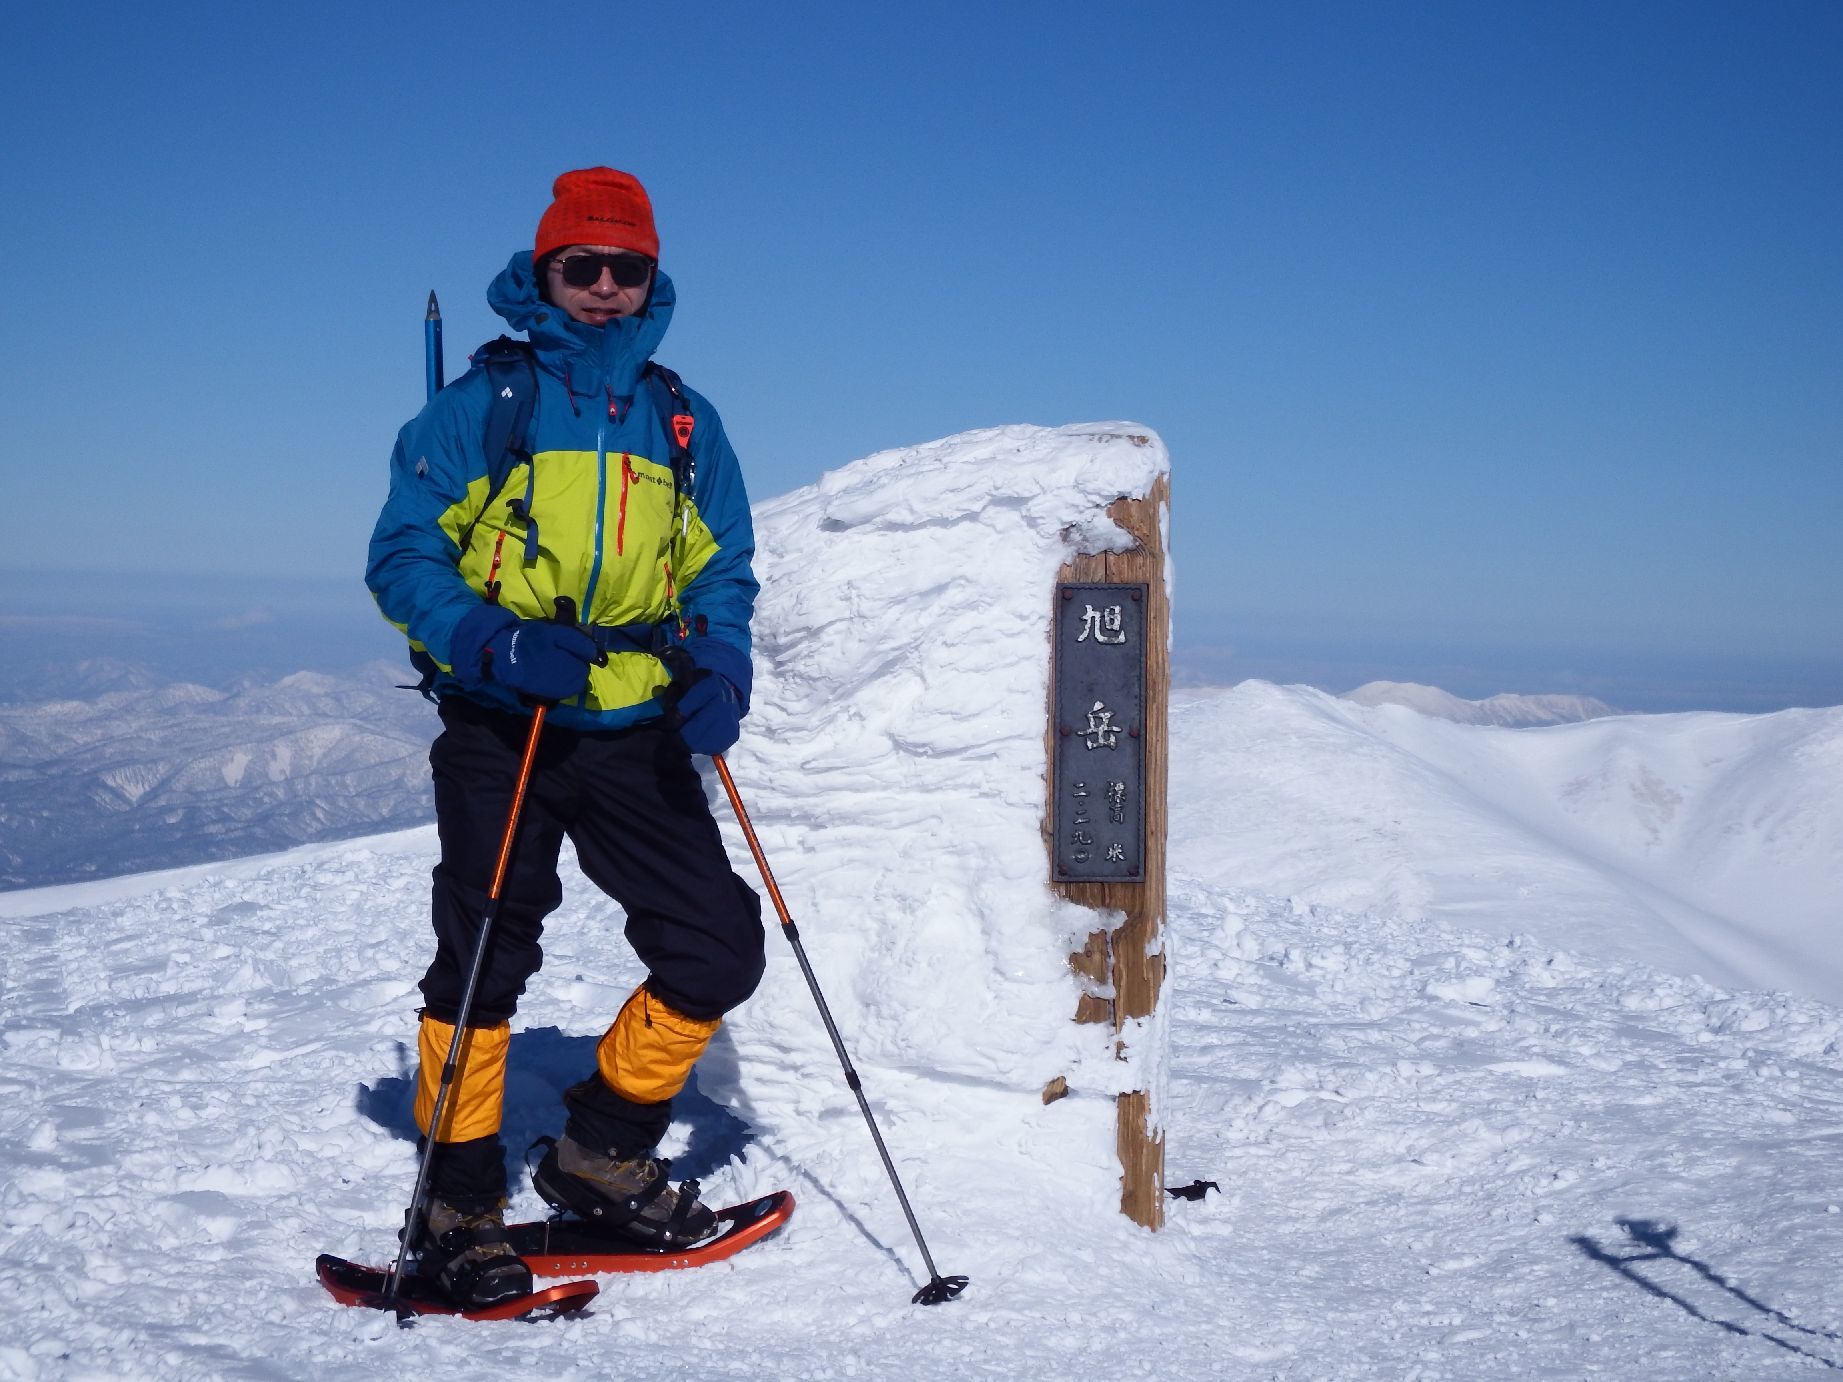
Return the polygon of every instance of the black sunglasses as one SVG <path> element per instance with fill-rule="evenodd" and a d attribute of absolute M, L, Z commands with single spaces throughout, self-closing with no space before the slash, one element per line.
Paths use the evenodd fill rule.
<path fill-rule="evenodd" d="M 642 254 L 623 252 L 612 254 L 584 253 L 571 255 L 553 260 L 564 282 L 573 288 L 589 288 L 598 283 L 605 268 L 611 275 L 615 285 L 622 288 L 639 287 L 648 281 L 654 269 L 653 261 Z"/>

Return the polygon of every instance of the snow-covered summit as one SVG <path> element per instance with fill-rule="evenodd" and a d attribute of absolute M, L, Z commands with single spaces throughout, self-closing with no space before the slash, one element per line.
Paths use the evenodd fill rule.
<path fill-rule="evenodd" d="M 1377 680 L 1342 694 L 1342 698 L 1364 706 L 1396 705 L 1433 717 L 1463 724 L 1527 727 L 1579 722 L 1619 714 L 1614 708 L 1595 698 L 1569 694 L 1523 694 L 1501 693 L 1484 699 L 1466 700 L 1439 688 L 1420 684 Z"/>
<path fill-rule="evenodd" d="M 1689 907 L 1823 962 L 1821 879 L 1836 875 L 1840 712 L 1619 718 L 1528 733 L 1446 723 L 1264 683 L 1179 697 L 1173 716 L 1167 1140 L 1170 1180 L 1218 1183 L 1151 1236 L 1117 1215 L 1107 1051 L 1069 1021 L 1075 987 L 1058 950 L 1084 925 L 1047 892 L 1042 838 L 1043 605 L 1069 522 L 1156 474 L 1163 449 L 1108 429 L 1003 429 L 873 458 L 760 510 L 764 597 L 755 713 L 732 762 L 941 1269 L 973 1279 L 956 1304 L 922 1311 L 912 1242 L 788 951 L 773 937 L 764 989 L 719 1032 L 665 1149 L 718 1200 L 791 1187 L 800 1206 L 786 1231 L 717 1268 L 607 1279 L 590 1316 L 536 1327 L 393 1319 L 333 1305 L 311 1278 L 315 1252 L 385 1257 L 414 1175 L 410 1048 L 435 838 L 431 828 L 166 875 L 0 896 L 0 1297 L 9 1309 L 0 1376 L 605 1376 L 733 1377 L 1066 1378 L 1121 1357 L 1149 1377 L 1230 1379 L 1772 1377 L 1843 1367 L 1834 1111 L 1843 1105 L 1843 1012 L 1818 1000 L 1687 977 L 1709 950 L 1679 924 Z M 601 1028 L 637 976 L 613 905 L 572 875 L 513 1035 L 507 1141 L 555 1131 L 557 1093 L 589 1067 Z M 1072 1061 L 1073 1097 L 1043 1106 L 1042 1076 Z M 520 1177 L 514 1214 L 542 1211 Z"/>

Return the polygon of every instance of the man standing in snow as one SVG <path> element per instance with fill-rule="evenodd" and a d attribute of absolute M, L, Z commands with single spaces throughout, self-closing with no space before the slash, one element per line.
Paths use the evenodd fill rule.
<path fill-rule="evenodd" d="M 627 938 L 649 971 L 598 1043 L 596 1068 L 564 1094 L 567 1124 L 535 1175 L 545 1198 L 649 1245 L 681 1246 L 714 1234 L 717 1222 L 688 1185 L 671 1189 L 656 1150 L 677 1094 L 726 1013 L 752 994 L 764 967 L 759 898 L 731 869 L 690 755 L 720 753 L 734 744 L 750 698 L 753 533 L 742 477 L 714 408 L 650 363 L 675 307 L 646 191 L 629 174 L 598 166 L 561 175 L 530 252 L 518 252 L 489 288 L 490 305 L 529 340 L 536 408 L 510 466 L 485 452 L 494 385 L 479 367 L 439 393 L 401 433 L 392 459 L 390 493 L 371 540 L 367 581 L 383 613 L 430 663 L 444 728 L 431 753 L 441 854 L 432 889 L 436 954 L 424 977 L 416 1119 L 435 1144 L 427 1225 L 416 1246 L 426 1267 L 461 1304 L 484 1306 L 531 1290 L 530 1274 L 505 1240 L 505 1155 L 499 1136 L 510 1020 L 527 979 L 540 967 L 542 922 L 562 901 L 556 861 L 567 835 L 583 873 L 625 909 Z M 550 703 L 443 1126 L 429 1128 L 536 702 Z"/>

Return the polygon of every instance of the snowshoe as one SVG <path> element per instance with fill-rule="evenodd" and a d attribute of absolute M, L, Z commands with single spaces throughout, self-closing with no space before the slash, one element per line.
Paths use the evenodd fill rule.
<path fill-rule="evenodd" d="M 473 1320 L 502 1320 L 565 1317 L 581 1312 L 598 1293 L 598 1283 L 588 1280 L 576 1280 L 508 1298 L 488 1307 L 465 1308 L 453 1302 L 439 1284 L 414 1272 L 400 1280 L 398 1292 L 386 1298 L 389 1273 L 384 1269 L 362 1265 L 325 1253 L 316 1260 L 317 1275 L 328 1292 L 342 1305 L 395 1311 L 401 1323 L 420 1315 L 451 1315 Z"/>
<path fill-rule="evenodd" d="M 782 1189 L 747 1202 L 714 1210 L 721 1231 L 691 1247 L 679 1249 L 639 1244 L 599 1228 L 575 1215 L 554 1216 L 542 1221 L 508 1224 L 507 1232 L 515 1250 L 523 1257 L 537 1279 L 575 1278 L 586 1273 L 653 1273 L 694 1268 L 725 1260 L 775 1234 L 789 1220 L 794 1208 L 794 1196 Z"/>
<path fill-rule="evenodd" d="M 721 1227 L 715 1213 L 698 1200 L 698 1181 L 686 1180 L 674 1188 L 668 1183 L 669 1160 L 645 1155 L 625 1158 L 592 1151 L 566 1135 L 562 1140 L 540 1139 L 548 1150 L 533 1174 L 534 1189 L 556 1210 L 579 1217 L 585 1224 L 644 1246 L 669 1249 L 688 1247 L 716 1236 Z"/>

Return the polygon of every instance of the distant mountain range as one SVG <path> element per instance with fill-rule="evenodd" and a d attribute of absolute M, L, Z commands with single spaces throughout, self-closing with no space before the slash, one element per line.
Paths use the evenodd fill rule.
<path fill-rule="evenodd" d="M 403 670 L 379 663 L 354 679 L 302 671 L 276 681 L 221 690 L 183 683 L 149 687 L 131 668 L 97 665 L 88 683 L 125 687 L 89 697 L 0 706 L 0 887 L 14 889 L 264 853 L 302 843 L 371 834 L 420 824 L 432 816 L 426 748 L 440 726 L 432 707 L 416 695 L 394 688 Z"/>
<path fill-rule="evenodd" d="M 349 677 L 307 672 L 220 689 L 185 683 L 160 684 L 152 670 L 129 662 L 98 659 L 66 668 L 63 685 L 80 689 L 77 697 L 0 705 L 0 888 L 33 887 L 259 854 L 305 843 L 361 836 L 425 823 L 433 814 L 426 753 L 440 722 L 426 701 L 397 687 L 404 669 L 378 662 Z M 1374 681 L 1342 697 L 1365 706 L 1395 705 L 1457 723 L 1521 727 L 1585 721 L 1619 713 L 1599 700 L 1567 695 L 1500 695 L 1472 702 L 1427 685 Z"/>
<path fill-rule="evenodd" d="M 1411 683 L 1374 681 L 1342 694 L 1341 698 L 1364 706 L 1397 705 L 1431 717 L 1464 724 L 1489 725 L 1516 728 L 1582 722 L 1619 714 L 1618 710 L 1595 698 L 1563 694 L 1520 695 L 1500 694 L 1481 700 L 1466 700 L 1438 688 Z"/>

